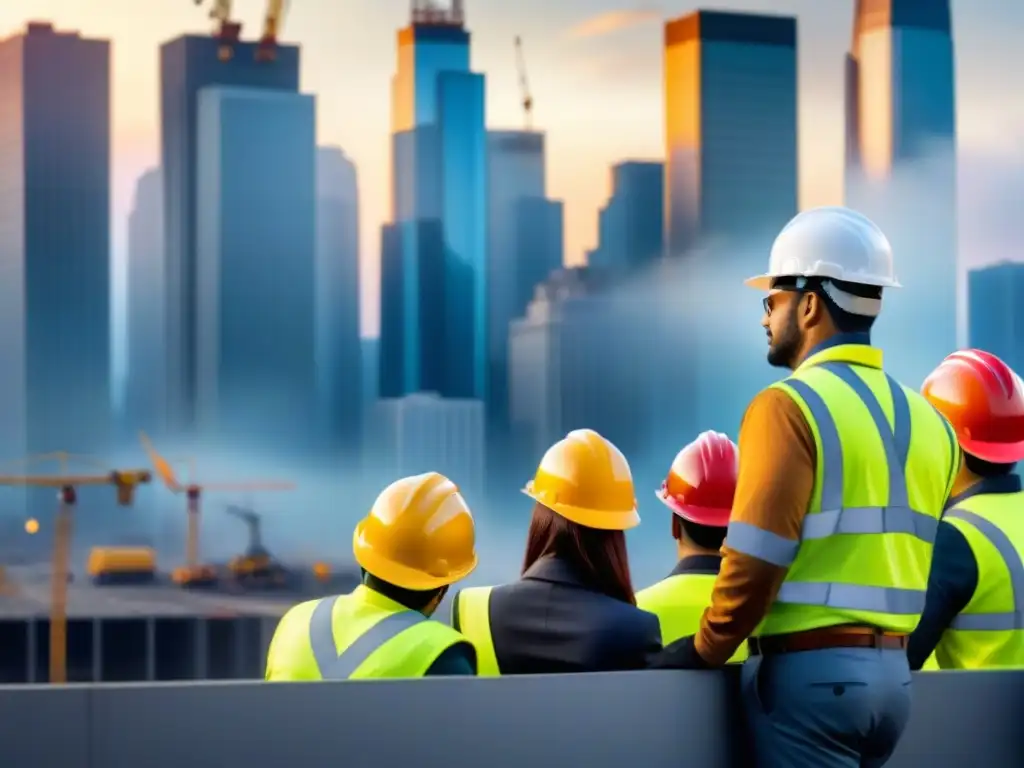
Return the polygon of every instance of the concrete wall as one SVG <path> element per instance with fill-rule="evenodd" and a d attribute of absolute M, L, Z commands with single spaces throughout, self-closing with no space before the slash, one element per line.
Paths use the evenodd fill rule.
<path fill-rule="evenodd" d="M 567 676 L 305 684 L 222 683 L 74 686 L 0 686 L 0 765 L 16 768 L 55 766 L 62 768 L 275 768 L 286 765 L 307 768 L 374 768 L 403 765 L 455 768 L 561 768 L 578 764 L 593 768 L 684 768 L 745 768 L 752 763 L 740 750 L 747 739 L 736 708 L 736 676 L 730 673 L 641 672 Z M 965 765 L 1007 766 L 1024 765 L 1024 734 L 1018 723 L 1024 707 L 1024 672 L 1004 673 L 930 673 L 916 678 L 914 718 L 889 768 L 958 768 Z"/>

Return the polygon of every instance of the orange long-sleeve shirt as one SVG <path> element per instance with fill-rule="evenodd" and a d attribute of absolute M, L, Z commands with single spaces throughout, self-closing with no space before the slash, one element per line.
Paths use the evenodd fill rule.
<path fill-rule="evenodd" d="M 749 524 L 792 541 L 798 541 L 814 487 L 816 463 L 816 448 L 812 431 L 796 402 L 783 391 L 769 387 L 756 396 L 745 413 L 739 435 L 739 473 L 731 520 Z M 724 664 L 754 630 L 766 614 L 784 579 L 787 569 L 732 550 L 727 543 L 722 549 L 723 561 L 713 592 L 711 605 L 705 612 L 695 639 L 695 649 L 705 662 L 714 666 Z"/>

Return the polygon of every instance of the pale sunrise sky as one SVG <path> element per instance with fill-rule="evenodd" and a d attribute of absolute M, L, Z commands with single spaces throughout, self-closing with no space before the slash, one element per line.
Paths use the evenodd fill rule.
<path fill-rule="evenodd" d="M 548 192 L 566 203 L 566 252 L 569 263 L 579 263 L 596 236 L 596 212 L 608 193 L 608 166 L 621 159 L 661 159 L 663 139 L 661 51 L 662 19 L 702 8 L 794 13 L 799 17 L 801 200 L 803 206 L 842 202 L 842 65 L 851 34 L 853 0 L 745 0 L 647 3 L 624 0 L 466 0 L 475 69 L 488 75 L 488 122 L 494 128 L 521 126 L 513 37 L 523 35 L 535 103 L 535 125 L 548 132 Z M 319 143 L 340 145 L 358 164 L 362 210 L 363 334 L 377 333 L 379 227 L 387 215 L 389 80 L 395 65 L 395 32 L 407 20 L 409 0 L 292 0 L 282 38 L 303 45 L 302 90 L 317 95 Z M 19 31 L 29 19 L 52 21 L 59 27 L 113 40 L 114 209 L 112 213 L 115 275 L 124 272 L 126 217 L 137 176 L 158 162 L 158 45 L 176 35 L 208 31 L 207 11 L 188 0 L 1 0 L 0 37 Z M 1018 85 L 1024 66 L 1024 4 L 1004 0 L 955 0 L 960 151 L 1013 152 L 1024 136 L 1024 100 Z M 243 35 L 258 35 L 264 4 L 263 0 L 236 0 L 236 14 L 244 23 Z"/>

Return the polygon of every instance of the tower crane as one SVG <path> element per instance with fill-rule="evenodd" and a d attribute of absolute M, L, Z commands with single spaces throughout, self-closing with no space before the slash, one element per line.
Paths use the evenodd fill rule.
<path fill-rule="evenodd" d="M 77 489 L 84 486 L 114 486 L 117 500 L 120 506 L 131 506 L 136 488 L 151 481 L 151 473 L 147 470 L 103 470 L 102 465 L 90 459 L 60 452 L 27 458 L 19 463 L 25 465 L 57 461 L 61 470 L 56 474 L 22 474 L 0 475 L 0 486 L 15 487 L 54 488 L 58 490 L 58 510 L 55 522 L 51 577 L 51 601 L 49 679 L 51 683 L 65 683 L 67 675 L 66 666 L 67 642 L 67 605 L 73 514 L 77 499 Z M 97 465 L 97 471 L 93 473 L 69 474 L 67 467 L 70 460 Z M 38 521 L 30 519 L 25 526 L 26 532 L 34 533 L 39 531 Z"/>
<path fill-rule="evenodd" d="M 272 61 L 276 59 L 277 42 L 286 9 L 286 0 L 268 0 L 267 8 L 264 19 L 263 33 L 256 51 L 256 60 L 261 61 Z"/>
<path fill-rule="evenodd" d="M 519 84 L 521 95 L 521 103 L 524 115 L 524 126 L 527 131 L 532 130 L 532 119 L 533 99 L 531 94 L 523 49 L 522 40 L 520 36 L 515 36 L 515 46 Z"/>
<path fill-rule="evenodd" d="M 294 483 L 279 481 L 214 482 L 198 482 L 191 480 L 184 484 L 179 481 L 170 463 L 157 452 L 145 434 L 140 433 L 140 439 L 156 474 L 170 492 L 176 494 L 185 493 L 187 501 L 187 526 L 186 565 L 172 571 L 172 581 L 184 587 L 211 586 L 217 582 L 217 571 L 212 565 L 199 563 L 199 521 L 202 495 L 207 492 L 242 493 L 269 491 L 285 491 L 294 489 Z"/>
<path fill-rule="evenodd" d="M 208 16 L 217 23 L 214 33 L 214 36 L 220 40 L 221 44 L 218 50 L 218 58 L 222 61 L 228 61 L 232 59 L 234 54 L 234 45 L 239 41 L 242 24 L 231 19 L 232 7 L 232 0 L 213 0 L 213 5 Z M 202 5 L 205 0 L 193 0 L 196 6 Z"/>

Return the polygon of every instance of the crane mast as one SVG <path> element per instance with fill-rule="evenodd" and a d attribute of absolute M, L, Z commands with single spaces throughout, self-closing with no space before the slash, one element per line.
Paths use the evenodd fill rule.
<path fill-rule="evenodd" d="M 263 33 L 255 55 L 258 61 L 272 61 L 276 59 L 277 42 L 285 10 L 285 0 L 269 0 L 264 20 Z"/>
<path fill-rule="evenodd" d="M 525 59 L 521 37 L 515 36 L 515 46 L 519 84 L 521 95 L 521 104 L 524 116 L 524 126 L 527 131 L 532 130 L 532 121 L 533 99 L 530 89 Z"/>
<path fill-rule="evenodd" d="M 222 61 L 228 61 L 232 59 L 234 54 L 234 46 L 239 40 L 241 32 L 241 23 L 231 20 L 232 8 L 232 0 L 214 0 L 212 7 L 208 15 L 216 24 L 213 35 L 220 40 L 221 45 L 218 50 L 218 58 Z M 202 5 L 205 0 L 194 0 L 195 5 Z"/>

